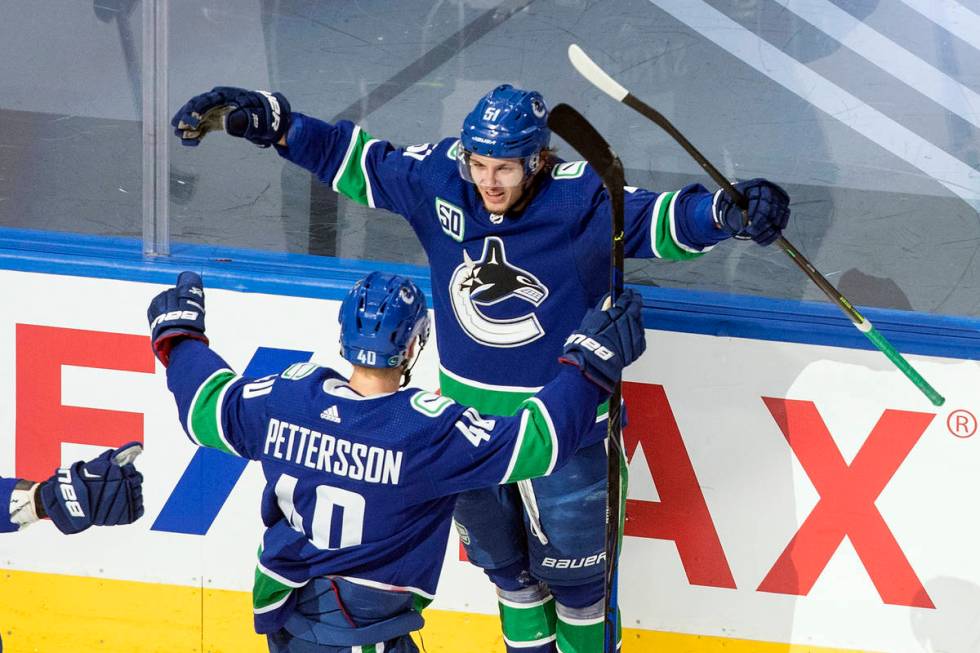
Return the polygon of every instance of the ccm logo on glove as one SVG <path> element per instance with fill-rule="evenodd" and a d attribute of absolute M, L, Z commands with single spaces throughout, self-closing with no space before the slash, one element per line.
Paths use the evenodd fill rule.
<path fill-rule="evenodd" d="M 614 357 L 614 352 L 603 346 L 598 342 L 591 338 L 579 333 L 572 333 L 565 342 L 565 346 L 572 344 L 578 344 L 584 348 L 594 353 L 600 358 L 607 361 Z"/>

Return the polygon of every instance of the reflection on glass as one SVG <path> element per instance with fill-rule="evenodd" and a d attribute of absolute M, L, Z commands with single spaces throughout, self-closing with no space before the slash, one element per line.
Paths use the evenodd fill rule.
<path fill-rule="evenodd" d="M 296 110 L 331 121 L 351 119 L 371 134 L 404 145 L 433 142 L 455 134 L 474 100 L 501 82 L 540 90 L 549 103 L 571 102 L 591 120 L 621 154 L 630 184 L 669 191 L 692 181 L 710 182 L 676 145 L 643 119 L 603 96 L 579 79 L 565 59 L 565 46 L 577 41 L 638 95 L 664 113 L 731 178 L 769 177 L 787 188 L 794 200 L 789 237 L 856 304 L 960 315 L 980 315 L 979 121 L 980 115 L 980 39 L 955 30 L 937 8 L 932 16 L 927 3 L 797 3 L 652 0 L 430 0 L 293 3 L 269 0 L 212 2 L 170 1 L 170 112 L 188 97 L 220 84 L 283 91 Z M 92 5 L 62 1 L 34 7 L 5 1 L 0 43 L 0 224 L 43 229 L 127 235 L 140 234 L 140 104 L 138 4 L 125 0 L 100 0 Z M 424 254 L 402 218 L 353 204 L 267 150 L 217 136 L 191 150 L 171 139 L 171 230 L 173 240 L 342 257 L 423 263 Z M 777 251 L 726 242 L 705 258 L 679 266 L 653 260 L 627 263 L 632 282 L 777 297 L 820 299 L 819 292 Z M 899 76 L 889 61 L 903 60 L 929 76 Z M 577 158 L 560 143 L 558 156 Z M 57 39 L 59 48 L 38 47 Z"/>
<path fill-rule="evenodd" d="M 94 2 L 60 1 L 40 3 L 0 2 L 0 141 L 0 225 L 44 230 L 139 237 L 141 233 L 140 34 L 140 3 L 124 0 Z"/>

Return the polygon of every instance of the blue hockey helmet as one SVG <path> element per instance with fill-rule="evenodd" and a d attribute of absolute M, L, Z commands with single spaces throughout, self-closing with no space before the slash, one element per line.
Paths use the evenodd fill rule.
<path fill-rule="evenodd" d="M 341 355 L 354 365 L 375 368 L 392 368 L 400 366 L 406 361 L 408 348 L 415 337 L 419 336 L 420 348 L 424 345 L 429 333 L 429 321 L 424 294 L 412 281 L 402 276 L 378 272 L 372 272 L 353 286 L 344 300 L 339 311 L 339 321 L 341 325 Z"/>
<path fill-rule="evenodd" d="M 464 120 L 461 131 L 461 147 L 457 158 L 461 175 L 468 181 L 473 181 L 469 169 L 468 155 L 473 153 L 494 158 L 520 158 L 524 160 L 525 176 L 532 174 L 537 167 L 539 152 L 549 146 L 551 132 L 547 125 L 547 107 L 541 94 L 537 91 L 517 89 L 508 83 L 497 87 L 482 98 Z"/>

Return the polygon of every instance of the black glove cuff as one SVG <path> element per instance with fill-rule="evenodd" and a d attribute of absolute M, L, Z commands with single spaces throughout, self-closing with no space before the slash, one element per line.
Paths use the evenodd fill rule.
<path fill-rule="evenodd" d="M 49 518 L 41 498 L 41 488 L 49 481 L 47 481 L 38 484 L 35 489 L 33 498 L 34 502 L 35 512 L 37 515 L 38 519 L 42 519 Z"/>

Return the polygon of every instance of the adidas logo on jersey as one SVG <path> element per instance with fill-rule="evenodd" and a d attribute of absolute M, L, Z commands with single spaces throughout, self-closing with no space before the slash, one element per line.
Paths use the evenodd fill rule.
<path fill-rule="evenodd" d="M 320 415 L 321 418 L 325 420 L 337 423 L 341 422 L 338 409 L 336 405 L 335 405 L 323 411 Z"/>

